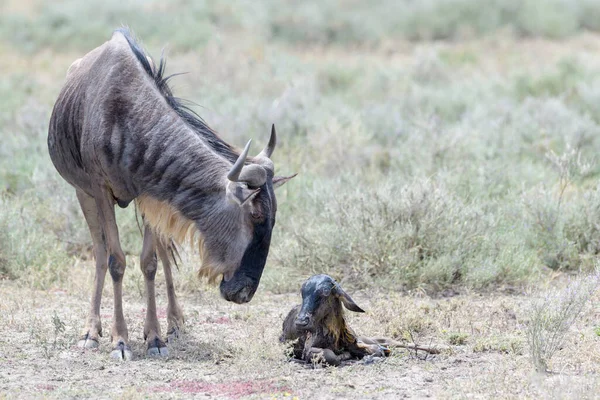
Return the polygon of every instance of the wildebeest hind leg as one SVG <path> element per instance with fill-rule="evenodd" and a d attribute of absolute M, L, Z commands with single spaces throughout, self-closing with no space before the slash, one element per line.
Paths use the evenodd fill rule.
<path fill-rule="evenodd" d="M 160 338 L 160 326 L 157 317 L 155 295 L 155 277 L 157 269 L 156 244 L 156 239 L 150 227 L 146 224 L 144 233 L 143 245 L 140 262 L 141 268 L 145 278 L 147 299 L 146 317 L 144 328 L 144 335 L 147 345 L 147 356 L 168 356 L 168 351 L 165 344 Z"/>
<path fill-rule="evenodd" d="M 183 327 L 184 321 L 183 313 L 178 303 L 175 291 L 172 274 L 170 260 L 167 252 L 167 248 L 159 239 L 156 242 L 157 249 L 163 266 L 167 289 L 168 304 L 167 313 L 168 325 L 167 332 L 168 338 L 178 338 L 180 329 Z"/>
<path fill-rule="evenodd" d="M 113 323 L 111 334 L 113 349 L 110 356 L 122 360 L 130 360 L 132 357 L 132 353 L 127 343 L 128 339 L 128 332 L 123 313 L 122 296 L 122 282 L 126 265 L 126 259 L 120 245 L 117 225 L 116 222 L 113 197 L 108 188 L 103 187 L 95 193 L 95 197 L 99 212 L 99 220 L 105 234 L 108 246 L 109 256 L 108 268 L 113 281 L 114 303 Z"/>
<path fill-rule="evenodd" d="M 84 348 L 97 348 L 99 344 L 99 337 L 102 336 L 102 330 L 100 314 L 100 306 L 103 287 L 108 264 L 107 247 L 104 235 L 99 220 L 98 210 L 94 199 L 78 189 L 76 193 L 83 213 L 89 228 L 93 243 L 95 258 L 95 272 L 94 285 L 91 298 L 91 305 L 87 321 L 82 336 L 78 342 L 78 346 Z"/>

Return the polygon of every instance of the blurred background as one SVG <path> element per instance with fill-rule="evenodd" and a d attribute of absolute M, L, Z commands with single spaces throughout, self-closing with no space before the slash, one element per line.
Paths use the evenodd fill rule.
<path fill-rule="evenodd" d="M 72 188 L 61 179 L 48 158 L 46 140 L 48 119 L 70 63 L 109 39 L 114 28 L 129 25 L 155 60 L 164 48 L 168 58 L 167 73 L 189 72 L 170 81 L 176 95 L 197 103 L 196 111 L 228 142 L 239 147 L 253 137 L 255 153 L 267 142 L 271 123 L 277 126 L 280 139 L 274 158 L 278 174 L 300 173 L 279 192 L 278 222 L 261 289 L 273 292 L 295 291 L 308 274 L 325 271 L 353 289 L 379 286 L 385 289 L 426 291 L 506 289 L 550 280 L 558 272 L 572 273 L 594 269 L 600 246 L 600 190 L 597 184 L 600 143 L 600 1 L 521 0 L 235 1 L 70 1 L 0 0 L 0 278 L 37 289 L 87 287 L 75 275 L 91 280 L 91 241 Z M 141 239 L 133 209 L 119 210 L 120 233 L 130 268 L 125 281 L 130 293 L 143 293 L 143 277 L 137 270 Z M 179 289 L 194 289 L 203 284 L 194 276 L 198 264 L 188 253 L 177 275 Z"/>

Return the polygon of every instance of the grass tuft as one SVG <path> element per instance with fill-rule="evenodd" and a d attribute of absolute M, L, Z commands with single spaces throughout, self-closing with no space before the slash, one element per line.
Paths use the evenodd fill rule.
<path fill-rule="evenodd" d="M 597 273 L 590 276 L 580 277 L 572 280 L 566 288 L 559 290 L 553 290 L 548 292 L 545 297 L 534 302 L 531 311 L 531 317 L 527 329 L 527 341 L 531 360 L 537 372 L 545 372 L 549 370 L 550 362 L 555 353 L 563 347 L 570 329 L 600 284 L 600 275 Z"/>

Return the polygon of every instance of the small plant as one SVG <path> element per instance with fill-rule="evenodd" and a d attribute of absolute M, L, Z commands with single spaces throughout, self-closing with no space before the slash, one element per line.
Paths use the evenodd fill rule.
<path fill-rule="evenodd" d="M 60 337 L 64 334 L 66 326 L 65 324 L 60 318 L 56 312 L 55 311 L 52 317 L 52 321 L 54 328 L 54 335 L 53 348 L 56 349 L 58 345 L 61 345 L 63 341 Z"/>
<path fill-rule="evenodd" d="M 449 344 L 454 345 L 465 345 L 467 341 L 468 337 L 468 335 L 464 333 L 450 333 L 448 337 L 448 340 Z"/>
<path fill-rule="evenodd" d="M 489 353 L 512 354 L 519 355 L 523 354 L 523 343 L 521 338 L 509 334 L 498 337 L 480 338 L 476 340 L 473 346 L 473 353 Z"/>
<path fill-rule="evenodd" d="M 595 209 L 594 205 L 587 206 L 596 199 L 589 192 L 584 198 L 584 207 L 574 207 L 575 202 L 578 201 L 576 189 L 573 189 L 568 202 L 564 198 L 575 182 L 586 179 L 594 169 L 594 165 L 583 157 L 581 151 L 573 149 L 568 144 L 565 152 L 560 155 L 551 150 L 546 153 L 546 158 L 557 174 L 556 190 L 540 189 L 538 194 L 532 199 L 523 198 L 527 212 L 527 221 L 532 233 L 531 246 L 538 249 L 541 261 L 549 268 L 556 270 L 566 269 L 575 270 L 581 266 L 583 253 L 596 251 L 593 246 L 595 242 L 593 238 L 597 226 L 586 223 L 595 219 L 593 214 Z"/>
<path fill-rule="evenodd" d="M 532 362 L 537 372 L 548 372 L 548 364 L 555 353 L 562 348 L 569 330 L 600 283 L 600 276 L 598 272 L 593 276 L 574 279 L 564 290 L 555 290 L 548 292 L 544 298 L 534 302 L 531 313 L 531 319 L 527 329 L 527 339 Z"/>
<path fill-rule="evenodd" d="M 32 340 L 36 347 L 41 350 L 41 351 L 45 359 L 50 359 L 56 355 L 57 351 L 68 349 L 74 338 L 66 336 L 66 324 L 63 322 L 55 311 L 51 318 L 51 322 L 53 327 L 53 337 L 51 337 L 46 325 L 39 319 L 34 317 L 29 323 L 30 327 L 29 333 Z"/>

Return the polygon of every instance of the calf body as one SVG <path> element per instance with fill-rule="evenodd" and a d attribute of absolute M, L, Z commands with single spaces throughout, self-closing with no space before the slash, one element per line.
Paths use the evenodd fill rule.
<path fill-rule="evenodd" d="M 341 287 L 337 282 L 327 275 L 315 275 L 307 280 L 301 288 L 303 303 L 294 307 L 288 314 L 283 323 L 283 331 L 279 341 L 293 341 L 293 358 L 307 362 L 323 361 L 330 365 L 336 366 L 347 360 L 360 359 L 368 355 L 381 357 L 389 355 L 389 351 L 386 346 L 395 342 L 387 339 L 373 339 L 357 336 L 345 320 L 343 307 L 355 312 L 364 312 Z"/>

